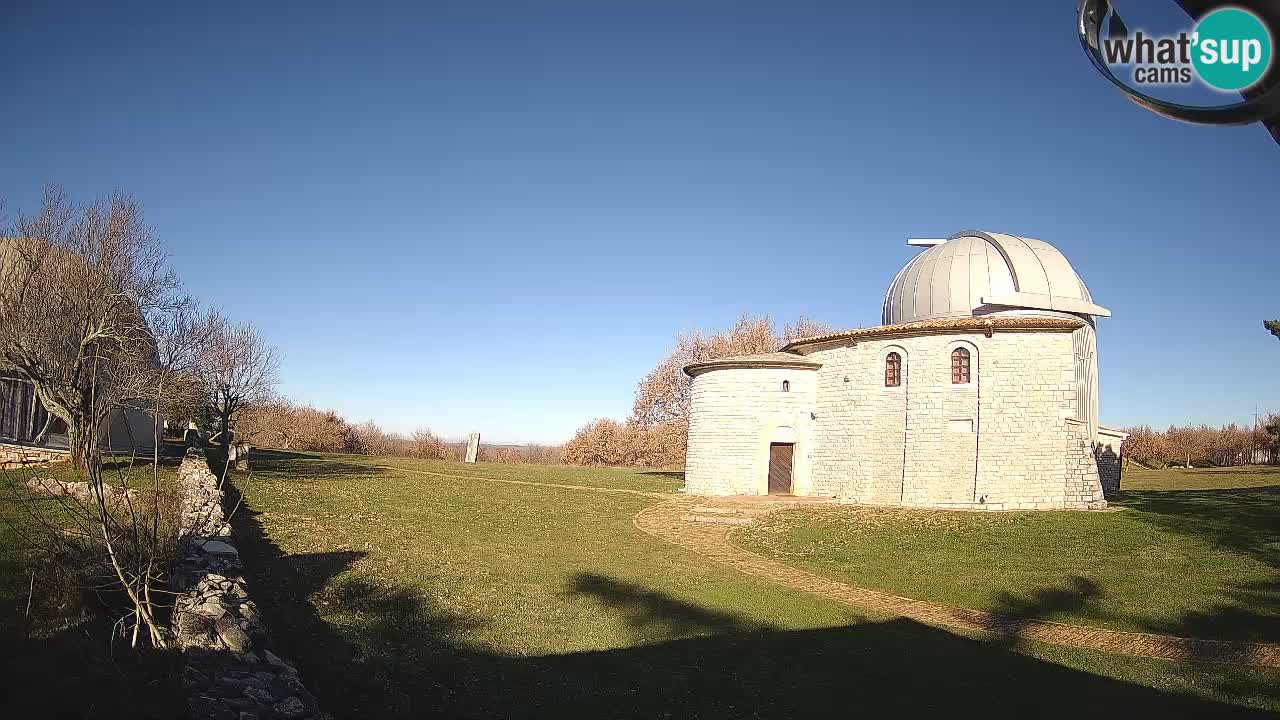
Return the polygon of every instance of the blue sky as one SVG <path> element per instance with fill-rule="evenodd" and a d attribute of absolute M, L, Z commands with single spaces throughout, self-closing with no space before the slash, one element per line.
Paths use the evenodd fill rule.
<path fill-rule="evenodd" d="M 120 187 L 138 196 L 192 293 L 262 327 L 283 353 L 282 391 L 295 398 L 402 431 L 427 426 L 452 437 L 476 428 L 494 441 L 559 441 L 591 417 L 627 414 L 636 381 L 668 351 L 677 330 L 728 326 L 742 312 L 767 313 L 782 321 L 805 313 L 842 328 L 877 324 L 884 289 L 913 252 L 904 239 L 981 228 L 1041 238 L 1060 247 L 1114 317 L 1099 324 L 1103 421 L 1110 424 L 1250 421 L 1255 408 L 1280 410 L 1280 344 L 1262 330 L 1261 319 L 1279 317 L 1280 151 L 1261 127 L 1205 128 L 1159 119 L 1124 100 L 1090 67 L 1074 35 L 1075 1 L 1002 1 L 981 16 L 967 3 L 876 3 L 858 16 L 857 3 L 525 2 L 306 5 L 193 11 L 170 4 L 90 10 L 44 6 L 12 9 L 0 34 L 1 194 L 13 209 L 33 209 L 42 183 L 55 181 L 82 200 Z"/>

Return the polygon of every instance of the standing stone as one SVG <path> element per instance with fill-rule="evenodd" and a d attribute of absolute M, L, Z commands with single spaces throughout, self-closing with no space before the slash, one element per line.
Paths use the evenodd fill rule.
<path fill-rule="evenodd" d="M 480 436 L 479 432 L 473 432 L 469 434 L 465 458 L 464 462 L 473 464 L 477 462 L 477 459 Z"/>

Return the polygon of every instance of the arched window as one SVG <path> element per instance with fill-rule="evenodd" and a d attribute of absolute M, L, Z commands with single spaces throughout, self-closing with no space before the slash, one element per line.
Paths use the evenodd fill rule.
<path fill-rule="evenodd" d="M 901 384 L 901 356 L 895 352 L 891 352 L 886 356 L 885 363 L 885 372 L 884 383 L 885 387 L 899 387 Z"/>
<path fill-rule="evenodd" d="M 790 392 L 790 384 L 789 380 L 782 380 L 782 392 Z"/>
<path fill-rule="evenodd" d="M 957 347 L 951 354 L 951 378 L 953 384 L 966 384 L 970 383 L 971 371 L 971 359 L 969 350 L 963 347 Z"/>

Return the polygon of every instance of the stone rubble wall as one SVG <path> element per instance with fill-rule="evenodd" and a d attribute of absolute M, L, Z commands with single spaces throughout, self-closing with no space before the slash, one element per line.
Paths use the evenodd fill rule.
<path fill-rule="evenodd" d="M 179 562 L 172 575 L 171 588 L 176 594 L 171 626 L 185 661 L 181 680 L 193 720 L 303 720 L 326 718 L 313 695 L 305 688 L 295 668 L 270 650 L 270 638 L 242 574 L 243 568 L 223 511 L 224 495 L 201 450 L 190 448 L 178 469 L 182 538 Z"/>
<path fill-rule="evenodd" d="M 30 465 L 64 461 L 69 459 L 70 453 L 64 450 L 50 449 L 20 445 L 0 444 L 0 470 L 17 469 Z"/>

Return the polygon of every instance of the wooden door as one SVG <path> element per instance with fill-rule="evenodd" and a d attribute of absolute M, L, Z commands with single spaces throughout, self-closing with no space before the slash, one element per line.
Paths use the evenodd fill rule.
<path fill-rule="evenodd" d="M 793 444 L 774 443 L 770 445 L 770 455 L 768 481 L 768 493 L 772 495 L 792 495 Z"/>

